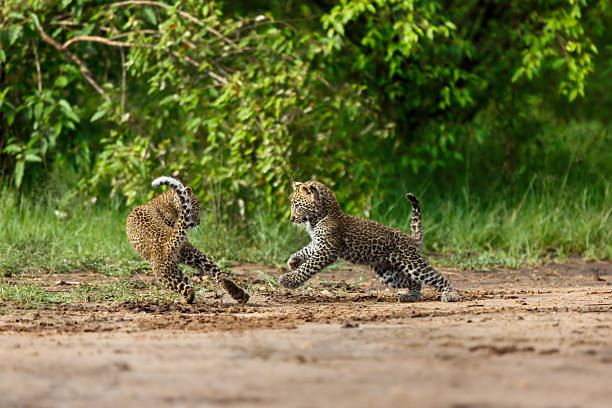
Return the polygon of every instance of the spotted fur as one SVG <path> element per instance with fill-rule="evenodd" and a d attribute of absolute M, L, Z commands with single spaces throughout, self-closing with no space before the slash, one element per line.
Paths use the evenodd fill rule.
<path fill-rule="evenodd" d="M 292 255 L 287 262 L 292 271 L 281 276 L 278 282 L 285 287 L 294 289 L 339 258 L 353 262 L 371 266 L 382 283 L 392 288 L 408 288 L 408 293 L 400 293 L 399 300 L 413 302 L 419 299 L 423 282 L 440 290 L 442 301 L 459 301 L 461 298 L 449 281 L 433 269 L 419 251 L 423 241 L 419 201 L 412 193 L 405 196 L 412 202 L 411 235 L 376 222 L 343 213 L 333 192 L 323 184 L 314 180 L 303 183 L 294 183 L 294 189 L 291 195 L 291 222 L 305 225 L 312 240 L 307 246 Z"/>
<path fill-rule="evenodd" d="M 127 217 L 126 228 L 128 239 L 132 247 L 136 252 L 150 263 L 153 271 L 165 286 L 182 294 L 186 302 L 191 304 L 194 300 L 195 292 L 188 279 L 178 265 L 183 264 L 211 274 L 217 282 L 223 286 L 233 298 L 242 303 L 248 301 L 249 295 L 240 288 L 231 280 L 209 259 L 186 239 L 188 230 L 200 224 L 199 211 L 199 203 L 191 188 L 183 186 L 180 181 L 169 177 L 160 177 L 153 181 L 152 186 L 166 185 L 172 188 L 155 197 L 146 204 L 135 207 Z"/>

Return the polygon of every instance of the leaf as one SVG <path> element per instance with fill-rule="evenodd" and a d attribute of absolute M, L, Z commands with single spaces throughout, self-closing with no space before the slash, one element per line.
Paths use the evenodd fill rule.
<path fill-rule="evenodd" d="M 333 21 L 332 23 L 335 30 L 342 36 L 344 36 L 344 27 L 341 23 L 337 21 Z"/>
<path fill-rule="evenodd" d="M 523 67 L 519 67 L 514 73 L 511 79 L 512 84 L 513 83 L 515 82 L 523 75 L 524 69 Z"/>
<path fill-rule="evenodd" d="M 63 75 L 60 75 L 62 76 L 57 77 L 54 83 L 55 83 L 55 86 L 62 88 L 64 88 L 68 83 L 69 82 L 67 77 Z"/>
<path fill-rule="evenodd" d="M 434 38 L 435 27 L 431 26 L 426 29 L 426 35 L 429 40 L 433 40 Z"/>
<path fill-rule="evenodd" d="M 25 18 L 25 17 L 22 13 L 16 12 L 12 12 L 9 14 L 9 18 L 20 20 L 26 19 Z"/>
<path fill-rule="evenodd" d="M 25 161 L 30 162 L 41 162 L 42 160 L 39 156 L 33 153 L 26 153 L 25 156 Z"/>
<path fill-rule="evenodd" d="M 149 23 L 153 25 L 157 25 L 157 21 L 155 13 L 151 7 L 144 7 L 143 10 L 143 14 L 145 18 Z"/>
<path fill-rule="evenodd" d="M 34 24 L 37 29 L 41 29 L 41 25 L 39 20 L 36 14 L 32 13 L 31 12 L 30 17 Z"/>
<path fill-rule="evenodd" d="M 65 99 L 61 99 L 58 103 L 62 108 L 64 112 L 68 118 L 75 122 L 79 122 L 81 120 L 78 116 L 74 111 L 71 106 Z"/>
<path fill-rule="evenodd" d="M 19 188 L 22 182 L 25 166 L 25 160 L 21 160 L 16 163 L 14 171 L 15 183 L 16 187 Z"/>
<path fill-rule="evenodd" d="M 449 21 L 445 21 L 444 23 L 446 26 L 447 27 L 451 30 L 456 30 L 456 26 L 452 21 L 448 20 Z"/>
<path fill-rule="evenodd" d="M 9 28 L 8 33 L 9 45 L 13 45 L 22 33 L 23 29 L 24 28 L 20 25 L 14 25 Z"/>
<path fill-rule="evenodd" d="M 4 90 L 0 91 L 0 109 L 4 103 L 6 96 L 6 95 L 11 89 L 11 87 L 10 86 L 6 86 Z M 6 103 L 10 106 L 10 102 Z M 2 53 L 2 50 L 0 50 L 0 53 Z"/>
<path fill-rule="evenodd" d="M 90 122 L 94 122 L 105 116 L 106 112 L 103 110 L 97 110 L 92 116 L 90 120 Z"/>
<path fill-rule="evenodd" d="M 6 56 L 3 50 L 4 49 L 0 49 L 0 62 L 5 63 L 6 61 Z"/>
<path fill-rule="evenodd" d="M 21 152 L 22 149 L 20 145 L 13 143 L 11 143 L 3 149 L 4 154 L 5 153 L 14 154 Z"/>

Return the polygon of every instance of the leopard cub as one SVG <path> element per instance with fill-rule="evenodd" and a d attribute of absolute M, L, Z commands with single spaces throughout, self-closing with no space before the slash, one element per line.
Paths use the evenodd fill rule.
<path fill-rule="evenodd" d="M 170 177 L 160 177 L 153 181 L 152 186 L 168 185 L 172 188 L 155 197 L 145 204 L 133 208 L 127 217 L 126 228 L 128 239 L 133 249 L 151 265 L 153 271 L 165 286 L 182 294 L 186 302 L 191 304 L 194 300 L 195 293 L 186 276 L 178 265 L 184 264 L 197 269 L 202 272 L 210 272 L 216 281 L 223 286 L 232 297 L 240 303 L 248 302 L 249 295 L 240 288 L 230 279 L 209 259 L 188 241 L 187 236 L 188 230 L 200 224 L 198 201 L 190 186 L 184 187 L 180 181 Z"/>
<path fill-rule="evenodd" d="M 400 293 L 399 301 L 412 302 L 419 300 L 422 283 L 433 286 L 441 292 L 441 300 L 447 302 L 461 301 L 461 297 L 446 278 L 435 271 L 421 254 L 419 250 L 423 242 L 419 201 L 412 193 L 405 196 L 412 202 L 411 235 L 376 222 L 343 213 L 333 192 L 325 185 L 316 181 L 310 181 L 303 183 L 297 182 L 292 185 L 294 189 L 291 195 L 291 222 L 305 225 L 312 240 L 307 246 L 292 255 L 287 262 L 292 272 L 280 275 L 279 284 L 288 288 L 296 288 L 318 272 L 339 258 L 352 262 L 371 266 L 381 282 L 391 288 L 407 288 L 409 293 Z"/>

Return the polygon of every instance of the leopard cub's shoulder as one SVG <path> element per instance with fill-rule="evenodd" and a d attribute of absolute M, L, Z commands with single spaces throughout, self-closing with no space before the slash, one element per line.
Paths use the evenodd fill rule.
<path fill-rule="evenodd" d="M 177 192 L 173 189 L 170 189 L 153 198 L 143 206 L 148 207 L 167 224 L 172 227 L 176 221 L 181 210 L 181 202 Z M 199 202 L 191 187 L 187 186 L 186 185 L 185 190 L 189 196 L 192 208 L 190 219 L 187 224 L 187 228 L 192 228 L 200 224 L 199 211 Z"/>

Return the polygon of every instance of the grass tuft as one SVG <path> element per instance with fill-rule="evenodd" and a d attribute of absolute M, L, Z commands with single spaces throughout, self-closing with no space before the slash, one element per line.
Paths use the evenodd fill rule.
<path fill-rule="evenodd" d="M 11 302 L 22 308 L 29 309 L 34 309 L 48 306 L 52 304 L 72 303 L 72 298 L 70 294 L 64 293 L 52 293 L 48 291 L 40 284 L 18 284 L 7 282 L 0 282 L 0 302 Z"/>

